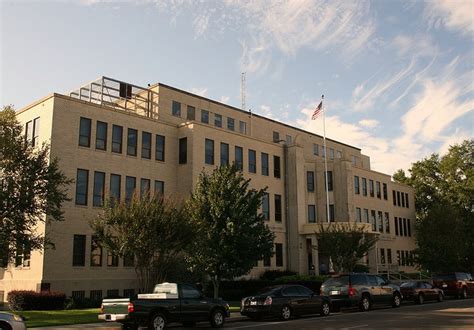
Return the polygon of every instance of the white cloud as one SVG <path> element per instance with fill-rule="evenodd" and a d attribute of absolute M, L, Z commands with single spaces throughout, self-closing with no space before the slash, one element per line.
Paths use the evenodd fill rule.
<path fill-rule="evenodd" d="M 418 58 L 419 57 L 431 57 L 438 53 L 438 48 L 433 42 L 430 35 L 424 34 L 419 35 L 398 35 L 391 41 L 390 48 L 394 49 L 398 54 L 400 56 L 406 56 Z"/>
<path fill-rule="evenodd" d="M 208 89 L 206 88 L 202 88 L 194 87 L 190 89 L 191 91 L 191 93 L 201 96 L 205 97 L 207 93 Z"/>
<path fill-rule="evenodd" d="M 458 31 L 465 35 L 472 35 L 474 32 L 474 1 L 470 0 L 431 0 L 425 2 L 424 18 L 427 20 L 430 27 L 441 28 L 439 27 L 444 26 L 448 29 Z"/>
<path fill-rule="evenodd" d="M 370 128 L 374 128 L 378 126 L 379 125 L 379 121 L 374 119 L 364 119 L 359 121 L 359 125 L 360 125 L 364 127 Z"/>
<path fill-rule="evenodd" d="M 227 104 L 228 100 L 229 102 L 230 97 L 228 96 L 221 96 L 220 101 L 222 103 Z"/>

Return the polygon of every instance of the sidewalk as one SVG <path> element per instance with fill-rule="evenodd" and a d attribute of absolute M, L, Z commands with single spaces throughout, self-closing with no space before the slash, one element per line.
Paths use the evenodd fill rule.
<path fill-rule="evenodd" d="M 69 325 L 56 326 L 44 327 L 40 327 L 30 328 L 28 329 L 43 330 L 50 330 L 73 329 L 87 329 L 110 330 L 120 330 L 120 324 L 113 322 L 102 322 L 100 323 L 81 324 Z M 245 316 L 241 316 L 239 312 L 231 312 L 231 317 L 226 319 L 226 323 L 232 322 L 236 322 L 241 321 L 247 319 Z M 145 328 L 140 328 L 143 329 Z"/>

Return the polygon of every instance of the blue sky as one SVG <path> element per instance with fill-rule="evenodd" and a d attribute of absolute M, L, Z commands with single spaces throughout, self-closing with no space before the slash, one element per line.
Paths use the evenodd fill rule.
<path fill-rule="evenodd" d="M 13 104 L 18 109 L 52 92 L 66 93 L 89 81 L 103 75 L 144 86 L 148 83 L 161 82 L 235 106 L 240 107 L 240 86 L 241 72 L 246 72 L 246 104 L 252 111 L 322 135 L 322 119 L 311 121 L 312 111 L 319 102 L 321 94 L 325 94 L 327 137 L 359 147 L 372 158 L 372 169 L 390 174 L 399 168 L 407 169 L 411 163 L 434 152 L 445 153 L 450 145 L 474 136 L 474 1 L 449 0 L 427 1 L 245 1 L 175 1 L 141 0 L 119 1 L 87 0 L 79 1 L 0 1 L 1 39 L 0 105 Z"/>

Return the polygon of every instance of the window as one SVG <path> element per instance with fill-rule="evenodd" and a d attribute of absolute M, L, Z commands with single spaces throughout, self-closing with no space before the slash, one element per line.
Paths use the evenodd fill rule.
<path fill-rule="evenodd" d="M 136 178 L 134 177 L 126 176 L 126 188 L 125 186 L 126 191 L 126 195 L 125 197 L 126 203 L 130 203 L 136 188 Z"/>
<path fill-rule="evenodd" d="M 249 149 L 248 154 L 248 171 L 252 173 L 256 173 L 256 151 L 254 150 Z"/>
<path fill-rule="evenodd" d="M 384 248 L 380 248 L 380 262 L 381 264 L 385 264 L 386 263 L 385 258 L 385 250 Z"/>
<path fill-rule="evenodd" d="M 137 154 L 137 131 L 138 130 L 129 128 L 128 130 L 127 139 L 127 155 L 134 156 L 138 155 Z"/>
<path fill-rule="evenodd" d="M 188 105 L 187 108 L 187 120 L 195 120 L 195 107 Z"/>
<path fill-rule="evenodd" d="M 25 131 L 25 142 L 28 143 L 32 143 L 33 133 L 33 123 L 32 121 L 28 121 L 26 124 Z M 80 144 L 80 139 L 79 141 L 79 146 Z"/>
<path fill-rule="evenodd" d="M 121 176 L 116 174 L 111 174 L 110 179 L 110 196 L 111 202 L 113 205 L 116 201 L 120 201 L 121 195 Z"/>
<path fill-rule="evenodd" d="M 270 218 L 270 208 L 269 199 L 269 195 L 268 193 L 264 193 L 262 200 L 262 212 L 264 216 L 264 220 L 269 220 Z"/>
<path fill-rule="evenodd" d="M 333 180 L 332 171 L 328 171 L 327 174 L 328 179 L 327 183 L 328 191 L 333 191 Z M 326 185 L 326 182 L 325 183 Z"/>
<path fill-rule="evenodd" d="M 398 218 L 396 217 L 394 217 L 395 233 L 396 237 L 397 235 L 398 237 L 399 233 Z"/>
<path fill-rule="evenodd" d="M 291 144 L 292 142 L 292 136 L 290 135 L 286 135 L 286 142 L 287 144 Z"/>
<path fill-rule="evenodd" d="M 151 137 L 152 137 L 151 133 L 146 132 L 142 132 L 142 146 L 141 157 L 147 159 L 151 159 Z"/>
<path fill-rule="evenodd" d="M 330 204 L 329 207 L 329 222 L 335 222 L 335 213 L 334 204 Z M 327 218 L 327 211 L 326 213 L 326 220 Z M 327 210 L 327 205 L 326 207 L 326 212 Z"/>
<path fill-rule="evenodd" d="M 371 217 L 372 231 L 376 231 L 377 230 L 376 221 L 376 212 L 375 210 L 371 210 Z"/>
<path fill-rule="evenodd" d="M 236 146 L 235 147 L 235 164 L 238 170 L 243 171 L 243 151 L 242 147 Z"/>
<path fill-rule="evenodd" d="M 75 204 L 78 205 L 87 205 L 88 201 L 88 177 L 89 171 L 84 169 L 78 169 L 77 171 L 76 184 L 76 191 Z"/>
<path fill-rule="evenodd" d="M 384 222 L 385 224 L 385 231 L 386 233 L 390 233 L 390 226 L 389 213 L 387 212 L 385 212 Z"/>
<path fill-rule="evenodd" d="M 23 243 L 19 242 L 18 241 L 16 246 L 15 261 L 15 267 L 30 267 L 31 251 L 31 244 L 28 242 Z"/>
<path fill-rule="evenodd" d="M 380 211 L 378 211 L 377 215 L 378 215 L 377 219 L 378 227 L 378 231 L 381 233 L 383 233 L 383 213 Z"/>
<path fill-rule="evenodd" d="M 276 193 L 274 197 L 275 207 L 275 221 L 277 222 L 281 222 L 282 220 L 281 202 L 281 195 L 277 194 Z"/>
<path fill-rule="evenodd" d="M 357 164 L 357 160 L 356 156 L 352 155 L 351 159 L 353 167 L 354 166 L 358 165 Z"/>
<path fill-rule="evenodd" d="M 165 161 L 165 136 L 160 135 L 156 135 L 155 142 L 156 142 L 155 149 L 155 159 L 159 161 Z"/>
<path fill-rule="evenodd" d="M 383 196 L 384 200 L 388 200 L 387 184 L 385 183 L 383 183 Z"/>
<path fill-rule="evenodd" d="M 399 232 L 400 236 L 404 236 L 406 235 L 403 229 L 403 220 L 402 218 L 398 218 L 399 226 Z"/>
<path fill-rule="evenodd" d="M 214 141 L 210 139 L 205 139 L 205 163 L 211 165 L 215 164 L 214 163 Z"/>
<path fill-rule="evenodd" d="M 314 205 L 308 205 L 308 223 L 316 223 L 316 206 Z"/>
<path fill-rule="evenodd" d="M 123 266 L 126 267 L 134 267 L 135 263 L 135 258 L 133 254 L 127 253 L 123 255 Z"/>
<path fill-rule="evenodd" d="M 159 194 L 163 194 L 164 192 L 164 181 L 156 180 L 155 179 L 154 186 L 154 191 L 155 195 L 159 193 Z"/>
<path fill-rule="evenodd" d="M 232 131 L 234 131 L 234 119 L 229 117 L 227 119 L 227 128 Z"/>
<path fill-rule="evenodd" d="M 281 177 L 280 168 L 280 157 L 278 156 L 273 156 L 274 168 L 274 176 L 275 178 L 279 178 Z"/>
<path fill-rule="evenodd" d="M 335 153 L 334 149 L 332 148 L 328 149 L 330 150 L 329 158 L 332 160 L 334 159 Z"/>
<path fill-rule="evenodd" d="M 393 198 L 393 205 L 396 206 L 396 191 L 394 190 L 392 190 Z"/>
<path fill-rule="evenodd" d="M 410 238 L 411 236 L 411 223 L 410 219 L 407 219 L 407 227 L 408 231 L 407 233 Z"/>
<path fill-rule="evenodd" d="M 96 236 L 92 236 L 91 243 L 91 256 L 90 265 L 94 267 L 102 266 L 102 247 L 97 237 Z"/>
<path fill-rule="evenodd" d="M 360 194 L 359 185 L 359 178 L 358 176 L 354 176 L 354 188 L 355 194 Z"/>
<path fill-rule="evenodd" d="M 119 290 L 117 289 L 111 289 L 107 290 L 107 298 L 119 298 Z"/>
<path fill-rule="evenodd" d="M 280 140 L 279 132 L 275 131 L 273 131 L 273 142 L 274 142 L 278 143 Z"/>
<path fill-rule="evenodd" d="M 360 223 L 361 221 L 361 208 L 357 207 L 356 208 L 356 222 Z"/>
<path fill-rule="evenodd" d="M 185 299 L 199 299 L 201 298 L 201 294 L 197 289 L 190 285 L 183 284 L 181 287 L 182 289 L 182 297 Z"/>
<path fill-rule="evenodd" d="M 220 162 L 221 166 L 224 166 L 229 165 L 229 144 L 225 143 L 221 143 L 220 146 Z"/>
<path fill-rule="evenodd" d="M 177 117 L 181 117 L 181 103 L 180 103 L 176 101 L 172 101 L 172 115 Z"/>
<path fill-rule="evenodd" d="M 374 197 L 374 182 L 373 180 L 369 180 L 369 189 L 370 197 Z"/>
<path fill-rule="evenodd" d="M 83 291 L 72 291 L 71 297 L 75 300 L 83 300 L 85 297 L 85 291 L 81 290 Z"/>
<path fill-rule="evenodd" d="M 404 194 L 405 193 L 401 192 L 401 206 L 404 207 L 405 207 L 405 201 Z"/>
<path fill-rule="evenodd" d="M 133 289 L 124 289 L 123 292 L 123 297 L 126 298 L 132 298 L 135 294 L 135 290 Z"/>
<path fill-rule="evenodd" d="M 205 110 L 201 110 L 201 122 L 207 124 L 209 123 L 209 111 Z"/>
<path fill-rule="evenodd" d="M 381 186 L 379 181 L 376 181 L 376 192 L 377 198 L 381 199 Z"/>
<path fill-rule="evenodd" d="M 367 180 L 366 178 L 362 178 L 362 192 L 363 196 L 367 196 Z"/>
<path fill-rule="evenodd" d="M 409 208 L 409 204 L 408 193 L 405 193 L 405 204 L 407 208 Z"/>
<path fill-rule="evenodd" d="M 271 267 L 271 258 L 272 257 L 268 256 L 264 258 L 263 263 L 264 267 Z"/>
<path fill-rule="evenodd" d="M 313 155 L 318 156 L 319 154 L 319 148 L 318 144 L 313 144 Z"/>
<path fill-rule="evenodd" d="M 369 210 L 367 209 L 363 209 L 363 222 L 365 223 L 369 223 Z"/>
<path fill-rule="evenodd" d="M 102 290 L 91 290 L 90 293 L 90 299 L 94 301 L 99 302 L 102 300 Z"/>
<path fill-rule="evenodd" d="M 107 136 L 108 124 L 104 122 L 98 121 L 97 120 L 96 129 L 96 149 L 101 150 L 106 150 L 107 142 Z"/>
<path fill-rule="evenodd" d="M 276 265 L 278 267 L 283 267 L 283 245 L 279 243 L 275 243 L 275 247 Z"/>
<path fill-rule="evenodd" d="M 387 249 L 387 262 L 389 265 L 392 264 L 392 253 L 391 249 Z"/>
<path fill-rule="evenodd" d="M 140 196 L 149 196 L 150 194 L 150 179 L 142 178 L 141 177 L 140 184 Z"/>
<path fill-rule="evenodd" d="M 246 134 L 246 122 L 242 121 L 239 121 L 239 132 L 243 134 Z"/>
<path fill-rule="evenodd" d="M 112 130 L 112 152 L 117 153 L 122 153 L 122 145 L 123 127 L 121 126 L 113 125 Z"/>
<path fill-rule="evenodd" d="M 40 117 L 38 117 L 33 120 L 33 134 L 32 145 L 33 147 L 37 145 L 38 144 L 39 136 L 40 121 Z"/>
<path fill-rule="evenodd" d="M 222 127 L 222 115 L 218 114 L 215 114 L 214 117 L 214 125 L 217 127 Z"/>
<path fill-rule="evenodd" d="M 269 161 L 268 154 L 266 153 L 261 153 L 261 169 L 262 175 L 267 176 L 269 175 Z"/>
<path fill-rule="evenodd" d="M 337 152 L 336 150 L 336 158 L 341 159 L 342 157 L 342 152 L 338 150 Z"/>
<path fill-rule="evenodd" d="M 119 258 L 117 254 L 113 253 L 112 251 L 108 251 L 107 254 L 107 266 L 110 267 L 118 267 Z"/>
<path fill-rule="evenodd" d="M 401 198 L 400 193 L 401 192 L 397 191 L 397 206 L 401 206 Z"/>
<path fill-rule="evenodd" d="M 73 240 L 73 266 L 84 266 L 85 264 L 85 259 L 86 239 L 86 235 L 74 235 Z"/>
<path fill-rule="evenodd" d="M 315 189 L 314 184 L 314 172 L 312 171 L 307 171 L 307 188 L 308 192 L 314 192 Z"/>
<path fill-rule="evenodd" d="M 90 147 L 91 129 L 91 119 L 82 117 L 80 118 L 79 139 L 79 146 L 88 147 Z M 32 143 L 33 145 L 33 141 L 32 139 Z"/>
<path fill-rule="evenodd" d="M 97 206 L 98 207 L 103 206 L 104 202 L 105 190 L 105 173 L 103 172 L 94 172 L 94 178 L 93 199 L 93 206 Z"/>
<path fill-rule="evenodd" d="M 186 164 L 187 162 L 187 138 L 185 137 L 179 139 L 179 164 Z"/>

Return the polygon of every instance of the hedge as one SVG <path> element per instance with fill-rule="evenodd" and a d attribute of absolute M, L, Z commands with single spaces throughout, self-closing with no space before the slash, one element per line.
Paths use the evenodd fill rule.
<path fill-rule="evenodd" d="M 40 292 L 21 290 L 15 290 L 8 293 L 7 299 L 11 309 L 19 311 L 24 310 L 59 310 L 64 308 L 66 300 L 66 296 L 64 293 L 44 291 Z"/>

